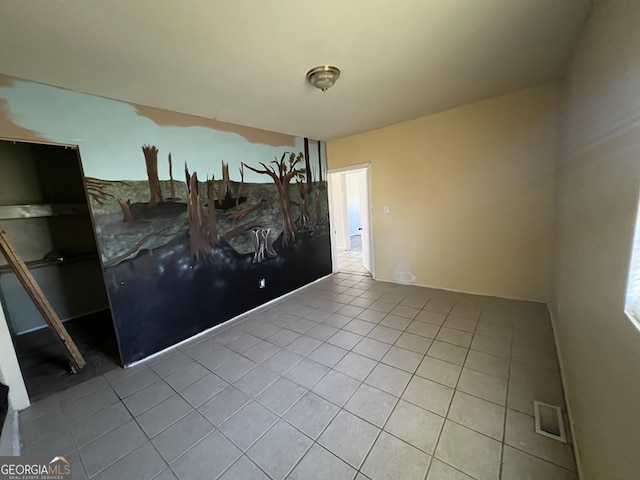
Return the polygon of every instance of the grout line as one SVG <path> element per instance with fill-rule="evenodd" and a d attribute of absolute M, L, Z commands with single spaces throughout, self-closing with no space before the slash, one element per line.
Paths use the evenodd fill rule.
<path fill-rule="evenodd" d="M 403 334 L 406 333 L 409 327 L 416 319 L 417 315 L 412 318 L 406 318 L 410 321 L 402 330 L 395 327 L 386 327 L 401 332 L 400 336 L 391 344 L 384 342 L 389 347 L 384 355 L 387 355 L 391 348 L 396 347 L 422 356 L 416 367 L 410 372 L 406 372 L 410 374 L 409 380 L 398 397 L 391 393 L 391 395 L 396 398 L 395 402 L 391 408 L 381 427 L 373 424 L 368 420 L 361 417 L 357 414 L 349 411 L 345 407 L 355 394 L 365 383 L 371 372 L 368 373 L 363 380 L 361 380 L 354 378 L 335 369 L 336 365 L 345 358 L 348 353 L 331 367 L 319 378 L 315 382 L 310 388 L 301 385 L 300 387 L 304 388 L 305 393 L 291 405 L 281 414 L 273 412 L 278 419 L 275 423 L 268 428 L 246 449 L 239 448 L 243 453 L 237 458 L 234 461 L 225 471 L 229 470 L 235 463 L 245 455 L 249 461 L 257 466 L 262 472 L 262 468 L 255 463 L 246 453 L 257 442 L 281 420 L 282 420 L 306 437 L 308 437 L 306 433 L 302 432 L 294 425 L 283 417 L 289 412 L 310 392 L 317 396 L 317 394 L 311 390 L 324 378 L 332 371 L 346 376 L 353 379 L 357 382 L 357 385 L 345 401 L 342 406 L 337 406 L 336 413 L 320 432 L 317 437 L 319 439 L 329 426 L 334 422 L 337 415 L 343 410 L 372 425 L 379 430 L 373 441 L 369 447 L 362 461 L 356 470 L 361 473 L 361 469 L 369 457 L 375 445 L 399 404 L 401 399 L 411 382 L 415 377 L 424 378 L 416 373 L 420 365 L 426 357 L 435 358 L 427 354 L 436 339 L 419 335 L 421 337 L 429 341 L 429 346 L 426 353 L 416 352 L 404 348 L 397 345 L 397 343 Z M 408 298 L 412 298 L 410 294 L 406 293 L 410 290 L 401 290 L 402 287 L 394 285 L 386 289 L 374 288 L 382 282 L 365 281 L 364 277 L 361 281 L 351 285 L 343 285 L 346 289 L 331 289 L 331 285 L 325 285 L 328 290 L 324 290 L 319 284 L 308 290 L 312 296 L 314 291 L 325 292 L 331 296 L 327 296 L 323 293 L 321 299 L 323 303 L 326 303 L 337 297 L 343 296 L 352 298 L 347 305 L 356 306 L 350 303 L 358 299 L 364 299 L 371 300 L 372 303 L 366 307 L 358 307 L 364 310 L 358 313 L 359 315 L 366 310 L 378 311 L 368 308 L 374 303 L 380 301 L 384 296 L 389 296 L 386 300 L 393 298 L 392 303 L 394 308 L 400 305 Z M 465 349 L 464 359 L 461 365 L 454 364 L 446 360 L 438 359 L 438 360 L 455 365 L 460 368 L 460 373 L 452 390 L 452 395 L 447 407 L 443 422 L 443 426 L 438 433 L 434 446 L 433 453 L 429 454 L 420 448 L 416 447 L 397 436 L 385 431 L 388 434 L 430 456 L 426 471 L 425 476 L 429 473 L 435 457 L 435 453 L 439 444 L 444 428 L 445 423 L 448 421 L 461 425 L 457 422 L 453 421 L 448 418 L 455 394 L 458 390 L 458 386 L 469 354 L 472 349 L 470 347 L 462 347 L 458 345 L 447 342 L 442 342 L 461 348 Z M 449 318 L 463 318 L 461 317 L 453 317 L 456 303 L 456 300 L 452 298 L 439 298 L 431 294 L 429 300 L 424 304 L 422 308 L 405 305 L 406 307 L 415 309 L 419 312 L 424 311 L 430 311 L 425 309 L 431 302 L 436 303 L 448 303 L 453 302 L 452 307 L 446 315 L 441 325 L 429 324 L 437 328 L 436 338 L 443 328 L 452 328 L 457 331 L 469 333 L 472 335 L 472 340 L 476 335 L 480 335 L 477 332 L 481 320 L 486 310 L 481 309 L 477 316 L 473 332 L 470 332 L 453 327 L 447 326 L 446 323 Z M 506 415 L 508 408 L 506 404 L 508 397 L 511 374 L 512 363 L 514 344 L 513 338 L 511 338 L 510 345 L 510 354 L 508 358 L 509 366 L 507 373 L 506 386 L 506 397 L 504 405 L 496 404 L 499 405 L 505 409 L 505 414 L 503 428 L 502 442 L 500 456 L 500 470 L 502 470 L 502 458 L 504 449 L 506 434 Z M 269 388 L 281 377 L 298 385 L 297 383 L 285 377 L 286 373 L 297 366 L 301 362 L 297 362 L 282 373 L 274 372 L 277 376 L 277 378 L 255 395 L 246 395 L 252 399 L 248 401 L 255 401 L 262 405 L 257 399 L 256 397 Z M 319 322 L 313 320 L 305 319 L 315 324 L 312 328 L 324 324 L 324 322 L 332 316 L 336 314 L 336 312 L 327 312 L 317 307 L 307 305 L 303 302 L 299 302 L 300 305 L 303 305 L 311 311 L 318 310 L 329 314 L 326 318 Z M 228 438 L 234 446 L 236 444 L 222 432 L 217 426 L 212 424 L 213 428 L 211 431 L 185 452 L 182 453 L 179 458 L 181 457 L 201 442 L 215 431 L 218 431 L 224 438 Z M 353 352 L 356 347 L 366 338 L 374 341 L 375 339 L 357 334 L 345 330 L 346 324 L 340 328 L 338 328 L 334 335 L 341 331 L 357 335 L 361 337 L 355 345 L 348 349 L 344 349 L 348 352 Z M 259 362 L 249 359 L 256 365 L 246 372 L 240 377 L 231 383 L 224 381 L 235 388 L 235 383 L 254 369 L 258 365 L 264 366 L 262 364 L 274 355 L 270 355 L 269 357 Z M 319 447 L 327 449 L 311 438 L 311 443 L 309 447 L 301 456 L 288 473 L 290 473 L 302 460 L 314 444 L 318 444 Z M 392 314 L 390 310 L 389 312 L 377 312 L 383 316 L 377 323 L 373 322 L 367 322 L 373 325 L 372 330 Z M 327 340 L 319 340 L 320 344 L 305 355 L 299 355 L 304 359 L 309 357 L 316 349 L 321 347 L 324 344 L 330 345 Z M 189 365 L 184 366 L 171 374 L 183 371 L 186 368 L 195 364 L 203 365 L 199 360 L 188 355 L 192 361 Z M 211 340 L 215 341 L 217 334 L 223 334 L 232 328 L 238 326 L 241 322 L 239 321 L 227 329 L 221 330 L 215 334 L 210 336 Z M 305 318 L 303 315 L 299 315 L 295 313 L 287 312 L 283 310 L 276 315 L 281 315 L 286 313 L 296 318 L 293 323 Z M 344 277 L 334 276 L 336 280 L 340 280 L 337 284 L 344 282 L 350 283 L 353 276 L 345 276 Z M 296 309 L 296 296 L 292 296 L 284 301 L 292 305 L 288 308 Z M 148 441 L 152 444 L 154 449 L 158 450 L 153 443 L 143 430 L 141 428 L 138 422 L 138 417 L 132 415 L 133 419 L 142 431 Z M 381 294 L 374 299 L 368 297 L 362 297 L 367 292 L 375 292 Z M 374 368 L 379 365 L 388 365 L 381 360 L 373 359 L 369 358 L 371 357 L 363 356 L 375 362 Z M 108 468 L 119 461 L 137 448 L 141 448 L 139 445 L 105 468 Z M 247 402 L 225 419 L 225 423 L 242 408 L 243 408 L 250 402 Z M 495 441 L 495 439 L 473 429 L 462 425 L 463 428 L 468 428 L 472 431 Z M 251 335 L 250 333 L 251 329 L 247 331 L 242 330 L 236 338 L 239 338 L 244 335 Z M 215 342 L 223 348 L 229 348 L 227 345 L 235 340 L 235 338 L 228 342 L 226 340 L 224 344 Z M 176 349 L 172 354 L 167 356 L 166 360 L 171 360 L 175 354 L 181 352 L 181 349 Z M 247 350 L 245 352 L 241 353 L 231 350 L 236 354 L 236 358 L 249 358 L 244 356 Z M 469 368 L 469 370 L 477 371 L 486 375 L 504 380 L 502 377 L 497 376 Z M 288 328 L 291 324 L 284 326 L 276 325 L 278 332 Z M 169 385 L 172 391 L 172 395 L 176 394 L 183 398 L 179 391 Z M 194 343 L 193 338 L 189 339 L 189 344 L 195 344 L 206 341 L 207 339 L 198 340 Z M 260 312 L 256 312 L 254 315 L 242 319 L 242 322 L 251 318 L 255 319 Z M 75 437 L 69 432 L 72 437 L 76 450 L 79 455 L 79 451 Z M 202 416 L 196 408 L 189 404 L 190 412 L 188 413 L 197 412 Z M 289 345 L 283 347 L 276 345 L 279 348 L 288 352 L 295 353 L 288 349 Z M 495 403 L 472 394 L 464 393 L 488 402 Z M 136 372 L 135 374 L 121 378 L 120 381 L 130 378 L 141 372 Z M 176 423 L 176 422 L 181 420 L 184 416 L 182 417 L 163 429 L 162 432 Z M 274 306 L 283 303 L 281 298 L 274 301 Z M 123 400 L 118 396 L 118 401 L 129 411 Z M 418 405 L 415 406 L 436 415 L 441 416 L 429 410 Z M 216 366 L 216 370 L 227 363 L 233 359 L 225 361 L 221 364 Z M 354 289 L 363 292 L 354 296 L 349 293 L 354 293 Z M 107 386 L 113 390 L 113 384 L 107 379 Z M 348 315 L 349 323 L 358 318 Z M 264 339 L 257 337 L 261 342 L 271 343 L 268 339 Z M 131 395 L 133 395 L 149 387 L 151 385 L 148 385 L 143 388 L 138 390 Z M 504 357 L 496 356 L 490 353 L 484 352 L 480 352 L 485 354 L 494 356 L 497 358 L 506 358 Z M 91 414 L 92 415 L 112 406 L 110 405 Z M 165 377 L 158 375 L 159 379 L 166 383 Z M 60 404 L 60 410 L 62 411 L 63 417 L 66 421 L 66 416 Z M 307 335 L 310 329 L 308 331 L 298 335 L 302 335 L 309 336 L 309 338 L 314 338 Z M 443 385 L 436 381 L 426 378 L 425 379 L 438 384 Z M 325 399 L 324 397 L 320 396 L 323 400 L 333 404 L 330 400 Z M 545 459 L 540 459 L 546 462 L 556 465 L 556 464 Z M 161 402 L 151 407 L 152 409 L 163 403 Z M 339 456 L 330 451 L 330 453 L 338 458 L 341 458 Z M 150 410 L 150 408 L 139 414 L 139 416 Z M 205 403 L 215 397 L 215 394 L 214 396 L 206 400 Z M 524 452 L 527 454 L 539 458 L 528 452 Z M 265 313 L 271 308 L 264 308 Z M 265 405 L 263 406 L 270 411 L 273 411 Z M 148 363 L 146 368 L 150 368 L 154 371 Z M 165 459 L 161 456 L 166 465 L 167 463 Z M 398 368 L 390 364 L 389 367 Z M 205 367 L 207 371 L 212 371 L 207 367 Z M 450 385 L 444 385 L 445 386 L 450 389 Z M 79 456 L 79 457 L 83 463 L 81 454 Z M 341 301 L 347 299 L 341 297 Z M 318 301 L 314 301 L 314 304 L 318 304 Z M 346 306 L 340 302 L 342 306 L 339 308 Z M 191 385 L 201 379 L 199 379 L 189 385 Z M 311 313 L 306 311 L 305 315 Z M 371 388 L 377 388 L 379 387 L 371 386 Z M 455 470 L 459 470 L 457 468 L 452 466 Z M 510 330 L 513 332 L 513 325 Z M 256 325 L 252 328 L 255 328 L 259 325 Z M 497 339 L 496 341 L 501 341 L 501 339 Z M 394 292 L 397 287 L 399 289 Z M 298 307 L 297 311 L 301 311 Z M 214 350 L 219 347 L 217 345 Z M 171 465 L 167 468 L 171 469 Z M 91 392 L 90 395 L 96 392 Z M 493 339 L 495 337 L 488 337 Z M 217 392 L 216 395 L 220 393 L 221 392 Z M 83 398 L 87 395 L 80 397 Z M 564 469 L 559 465 L 557 466 Z M 261 311 L 264 309 L 258 309 Z M 164 359 L 158 361 L 164 361 Z M 413 402 L 407 402 L 411 404 Z M 186 355 L 183 351 L 182 353 Z M 69 427 L 71 426 L 67 423 Z M 78 399 L 73 400 L 77 401 Z"/>

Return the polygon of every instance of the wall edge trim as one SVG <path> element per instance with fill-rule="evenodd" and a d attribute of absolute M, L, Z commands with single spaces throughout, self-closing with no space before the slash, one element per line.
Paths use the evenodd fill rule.
<path fill-rule="evenodd" d="M 567 386 L 562 352 L 558 340 L 555 317 L 549 301 L 546 305 L 550 317 L 554 339 L 560 370 L 561 378 L 567 413 L 569 420 L 569 426 L 571 431 L 572 443 L 572 448 L 576 464 L 578 480 L 585 479 L 582 468 L 582 461 L 578 444 L 578 440 L 575 433 L 574 419 L 570 397 Z"/>
<path fill-rule="evenodd" d="M 370 168 L 371 166 L 371 162 L 362 163 L 351 165 L 331 169 L 327 169 L 327 174 L 332 173 L 350 173 L 348 172 Z"/>

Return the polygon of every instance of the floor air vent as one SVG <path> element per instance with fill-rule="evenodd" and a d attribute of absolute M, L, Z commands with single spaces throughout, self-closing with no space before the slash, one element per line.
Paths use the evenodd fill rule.
<path fill-rule="evenodd" d="M 540 434 L 558 441 L 565 443 L 567 442 L 562 412 L 560 407 L 540 402 L 534 401 L 535 427 L 536 433 Z"/>

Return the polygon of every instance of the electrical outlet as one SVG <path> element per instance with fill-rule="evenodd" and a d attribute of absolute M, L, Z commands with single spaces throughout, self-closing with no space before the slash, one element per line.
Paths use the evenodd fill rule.
<path fill-rule="evenodd" d="M 266 279 L 262 278 L 259 281 L 259 288 L 261 288 L 261 289 L 266 287 Z"/>
<path fill-rule="evenodd" d="M 385 214 L 389 214 L 390 212 L 389 206 L 388 205 L 384 205 L 383 208 L 383 213 Z"/>

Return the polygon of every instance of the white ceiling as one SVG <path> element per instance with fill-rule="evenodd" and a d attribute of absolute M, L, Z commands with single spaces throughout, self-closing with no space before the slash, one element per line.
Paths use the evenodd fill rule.
<path fill-rule="evenodd" d="M 71 0 L 41 1 L 3 0 L 0 4 L 0 73 L 101 96 L 183 112 L 248 126 L 324 140 L 343 137 L 561 78 L 590 7 L 590 0 L 128 0 Z M 344 72 L 336 85 L 324 94 L 306 82 L 306 70 L 320 64 L 334 64 Z"/>

